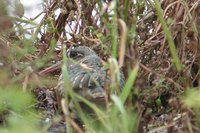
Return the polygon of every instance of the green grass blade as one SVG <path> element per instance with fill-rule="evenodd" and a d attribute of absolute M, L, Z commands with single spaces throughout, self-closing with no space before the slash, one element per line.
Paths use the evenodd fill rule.
<path fill-rule="evenodd" d="M 172 56 L 172 58 L 177 70 L 179 71 L 181 70 L 181 66 L 180 61 L 177 54 L 175 46 L 172 35 L 165 21 L 163 16 L 163 12 L 161 8 L 160 4 L 158 0 L 155 0 L 155 7 L 157 14 L 158 17 L 162 26 L 163 30 L 165 34 L 165 36 L 168 42 L 170 51 Z"/>
<path fill-rule="evenodd" d="M 131 91 L 132 87 L 137 75 L 137 73 L 139 69 L 139 64 L 137 64 L 133 70 L 132 70 L 128 79 L 120 96 L 121 99 L 123 103 L 124 103 Z"/>

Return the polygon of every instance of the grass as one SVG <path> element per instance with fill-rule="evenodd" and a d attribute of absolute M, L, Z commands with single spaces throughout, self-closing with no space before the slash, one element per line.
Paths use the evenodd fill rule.
<path fill-rule="evenodd" d="M 37 103 L 44 104 L 49 93 L 45 92 L 41 101 L 37 101 L 41 91 L 36 92 L 36 96 L 32 93 L 38 89 L 42 91 L 45 87 L 48 90 L 56 86 L 58 77 L 62 72 L 64 76 L 64 84 L 67 95 L 61 102 L 61 110 L 54 100 L 56 111 L 55 119 L 60 119 L 60 111 L 62 110 L 67 124 L 67 132 L 70 133 L 75 130 L 79 133 L 85 132 L 90 133 L 114 133 L 119 132 L 128 133 L 137 132 L 145 127 L 151 131 L 149 127 L 155 124 L 159 116 L 153 113 L 159 114 L 164 116 L 169 115 L 170 122 L 162 120 L 155 130 L 160 130 L 159 127 L 177 127 L 173 118 L 177 118 L 176 115 L 183 114 L 179 121 L 181 125 L 188 124 L 177 130 L 192 132 L 199 131 L 199 80 L 199 59 L 198 11 L 198 2 L 191 2 L 183 1 L 179 2 L 166 0 L 162 4 L 158 0 L 152 1 L 118 1 L 114 0 L 107 3 L 99 0 L 90 2 L 89 1 L 79 2 L 82 6 L 78 8 L 73 8 L 79 6 L 76 1 L 75 3 L 71 2 L 44 4 L 43 20 L 37 25 L 34 20 L 16 16 L 12 18 L 8 16 L 9 9 L 6 3 L 0 2 L 1 9 L 0 14 L 0 76 L 0 132 L 44 132 L 48 126 L 43 127 L 41 123 L 45 113 L 40 109 L 36 108 Z M 68 61 L 66 54 L 66 48 L 76 44 L 82 44 L 94 49 L 103 60 L 110 70 L 111 80 L 112 81 L 109 87 L 112 91 L 108 93 L 104 109 L 74 92 L 68 78 L 66 65 L 62 66 L 61 70 L 50 72 L 44 76 L 37 74 L 61 59 L 65 65 Z M 68 107 L 72 101 L 79 117 L 83 124 L 83 128 L 78 125 L 74 119 L 74 114 L 70 112 Z M 120 81 L 120 71 L 123 71 L 126 79 L 124 87 L 120 92 L 115 93 L 115 89 L 119 87 Z M 94 116 L 84 110 L 80 104 L 80 101 L 93 111 Z M 65 12 L 60 12 L 56 18 L 54 13 L 58 8 L 64 7 Z M 59 49 L 56 41 L 60 41 L 63 47 Z M 31 28 L 24 27 L 20 24 L 30 25 Z M 27 33 L 31 33 L 31 38 L 27 38 Z M 88 7 L 83 11 L 82 7 Z M 191 115 L 191 110 L 195 113 Z M 64 20 L 59 18 L 68 18 Z M 52 81 L 56 78 L 56 82 Z"/>

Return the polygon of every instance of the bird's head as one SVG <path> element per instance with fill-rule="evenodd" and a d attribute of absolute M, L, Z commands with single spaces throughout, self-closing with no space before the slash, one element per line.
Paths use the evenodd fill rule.
<path fill-rule="evenodd" d="M 96 54 L 93 50 L 88 47 L 84 46 L 76 46 L 69 48 L 67 51 L 67 57 L 69 58 L 77 61 L 86 57 L 87 56 L 92 55 L 96 55 Z"/>

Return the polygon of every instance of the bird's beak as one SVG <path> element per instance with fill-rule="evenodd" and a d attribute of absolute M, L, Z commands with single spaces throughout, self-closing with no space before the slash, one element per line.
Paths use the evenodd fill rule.
<path fill-rule="evenodd" d="M 61 68 L 61 67 L 63 63 L 63 61 L 60 61 L 55 64 L 51 66 L 46 68 L 43 70 L 39 72 L 39 75 L 43 76 L 47 74 L 55 71 Z"/>

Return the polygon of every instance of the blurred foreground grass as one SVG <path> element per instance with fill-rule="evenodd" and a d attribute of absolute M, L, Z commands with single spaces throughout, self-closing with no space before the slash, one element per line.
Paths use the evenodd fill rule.
<path fill-rule="evenodd" d="M 49 125 L 43 126 L 44 113 L 36 108 L 37 100 L 37 96 L 33 95 L 33 91 L 37 88 L 51 88 L 56 87 L 58 76 L 61 72 L 66 73 L 66 68 L 48 74 L 43 76 L 38 73 L 62 59 L 62 45 L 69 47 L 76 44 L 82 44 L 92 48 L 113 68 L 121 68 L 125 74 L 126 82 L 122 91 L 118 94 L 109 94 L 109 100 L 105 108 L 101 108 L 73 92 L 70 88 L 66 75 L 65 83 L 69 96 L 75 104 L 79 116 L 83 124 L 83 129 L 79 130 L 73 123 L 73 117 L 65 112 L 64 113 L 68 133 L 73 132 L 74 129 L 80 133 L 84 131 L 90 133 L 96 132 L 111 133 L 129 133 L 141 131 L 148 132 L 153 124 L 157 122 L 154 118 L 159 118 L 163 115 L 169 115 L 169 120 L 159 122 L 155 130 L 159 130 L 161 124 L 164 128 L 177 127 L 182 131 L 190 132 L 199 131 L 199 109 L 200 105 L 199 98 L 199 51 L 200 49 L 198 41 L 199 35 L 198 31 L 199 27 L 198 14 L 199 5 L 197 1 L 170 1 L 166 0 L 161 2 L 157 0 L 144 2 L 138 0 L 134 1 L 117 1 L 105 2 L 101 1 L 88 3 L 85 1 L 80 0 L 82 5 L 81 7 L 74 1 L 59 3 L 62 1 L 43 2 L 44 6 L 44 11 L 39 16 L 43 14 L 44 16 L 40 23 L 36 24 L 33 19 L 29 19 L 19 16 L 10 17 L 8 5 L 5 1 L 0 1 L 0 109 L 0 132 L 46 132 Z M 87 106 L 93 110 L 95 115 L 91 115 L 83 111 L 78 101 L 84 102 Z M 111 83 L 111 88 L 117 84 L 118 80 L 119 71 L 111 70 L 111 74 L 117 82 Z M 177 115 L 181 117 L 179 122 L 183 125 L 187 122 L 186 127 L 176 125 Z M 59 9 L 63 9 L 67 12 L 60 12 L 57 16 L 53 13 Z M 60 120 L 60 110 L 56 112 L 55 118 Z M 64 102 L 67 110 L 68 102 L 67 97 Z M 119 65 L 116 63 L 118 58 Z M 145 126 L 146 130 L 142 130 Z"/>

